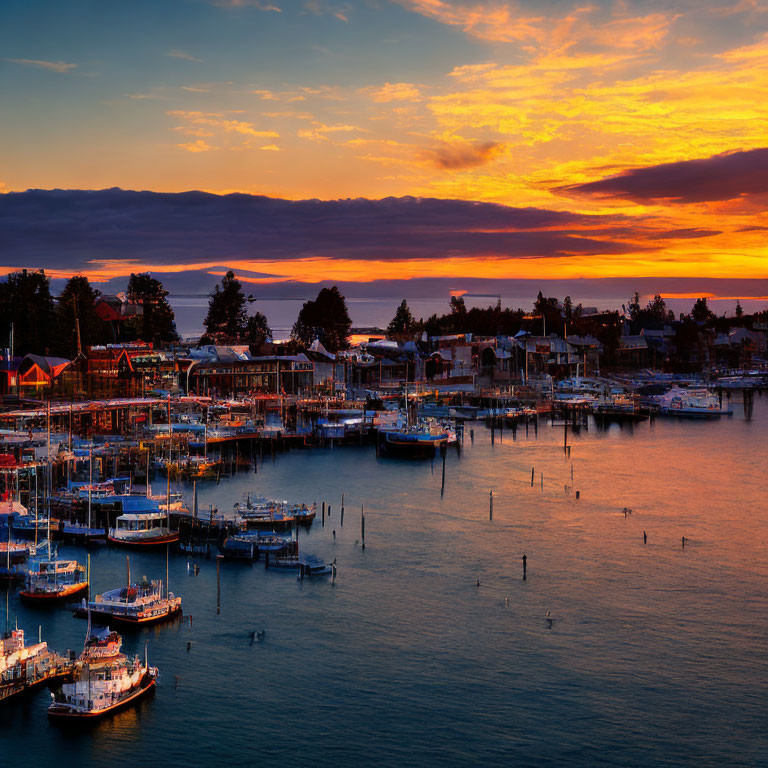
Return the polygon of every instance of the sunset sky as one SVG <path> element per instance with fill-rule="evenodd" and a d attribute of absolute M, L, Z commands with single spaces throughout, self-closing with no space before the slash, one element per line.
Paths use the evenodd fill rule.
<path fill-rule="evenodd" d="M 85 198 L 50 198 L 38 209 L 14 193 L 0 196 L 0 219 L 7 229 L 0 267 L 43 266 L 58 274 L 79 270 L 102 280 L 145 267 L 163 271 L 231 267 L 254 280 L 361 280 L 420 277 L 585 278 L 641 276 L 729 278 L 768 278 L 768 1 L 696 0 L 574 3 L 555 0 L 488 2 L 469 0 L 307 0 L 136 0 L 132 2 L 4 0 L 0 9 L 0 96 L 2 100 L 0 192 L 48 189 L 238 192 L 278 199 L 274 206 L 237 197 L 206 203 L 209 240 L 204 248 L 188 234 L 194 211 L 176 221 L 177 247 L 170 247 L 146 221 L 164 218 L 152 202 L 106 228 L 104 206 L 124 206 L 124 199 L 91 207 Z M 295 207 L 284 201 L 419 198 L 457 201 L 455 206 L 424 199 Z M 128 254 L 122 227 L 134 239 Z M 88 240 L 91 223 L 100 236 Z"/>

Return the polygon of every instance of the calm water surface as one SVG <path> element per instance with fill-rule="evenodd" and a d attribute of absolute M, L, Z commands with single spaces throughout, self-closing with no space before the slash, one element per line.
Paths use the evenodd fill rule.
<path fill-rule="evenodd" d="M 746 422 L 737 394 L 734 417 L 716 422 L 665 421 L 570 435 L 571 458 L 564 457 L 562 428 L 507 432 L 491 446 L 489 432 L 477 424 L 460 457 L 449 452 L 445 497 L 440 497 L 440 464 L 377 459 L 373 448 L 339 448 L 289 453 L 200 493 L 200 504 L 230 508 L 248 490 L 288 499 L 331 503 L 332 515 L 303 538 L 303 550 L 338 560 L 338 581 L 306 581 L 241 563 L 222 563 L 222 612 L 217 617 L 215 563 L 202 559 L 199 576 L 189 575 L 187 556 L 171 556 L 171 583 L 193 620 L 124 636 L 127 651 L 140 651 L 148 637 L 150 658 L 162 671 L 155 697 L 85 732 L 72 735 L 47 724 L 45 690 L 0 712 L 0 765 L 252 766 L 256 765 L 768 766 L 767 553 L 766 500 L 768 397 L 756 398 L 753 419 Z M 10 595 L 10 611 L 31 635 L 42 623 L 44 637 L 57 649 L 81 648 L 86 624 L 63 610 L 32 610 Z M 101 591 L 122 583 L 125 570 L 125 551 L 103 547 L 92 554 L 94 589 Z M 131 554 L 133 574 L 164 577 L 162 554 Z M 360 504 L 366 509 L 366 550 L 360 548 Z M 265 629 L 266 641 L 252 644 L 249 632 Z M 342 490 L 347 501 L 343 526 L 338 516 Z M 489 521 L 488 490 L 495 492 L 493 521 Z M 522 581 L 522 553 L 528 557 L 528 579 Z M 564 485 L 580 490 L 579 501 Z"/>

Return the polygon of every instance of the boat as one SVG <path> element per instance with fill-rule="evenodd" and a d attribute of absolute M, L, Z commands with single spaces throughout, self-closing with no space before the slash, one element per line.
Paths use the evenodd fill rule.
<path fill-rule="evenodd" d="M 25 563 L 34 550 L 34 545 L 24 542 L 9 541 L 5 542 L 0 542 L 0 564 L 10 567 L 11 565 Z"/>
<path fill-rule="evenodd" d="M 37 643 L 27 644 L 24 630 L 17 628 L 0 636 L 0 702 L 49 682 L 67 673 L 68 667 L 64 659 L 49 649 L 46 642 L 39 638 Z"/>
<path fill-rule="evenodd" d="M 169 525 L 168 510 L 161 511 L 157 501 L 141 496 L 126 495 L 121 497 L 123 514 L 117 517 L 115 527 L 109 529 L 108 540 L 118 545 L 138 547 L 150 547 L 177 542 L 179 538 L 179 531 L 171 531 Z"/>
<path fill-rule="evenodd" d="M 53 699 L 48 709 L 49 720 L 60 723 L 92 721 L 100 719 L 134 703 L 153 689 L 157 682 L 158 668 L 149 666 L 146 656 L 143 662 L 136 655 L 131 659 L 120 652 L 122 639 L 117 633 L 106 628 L 95 628 L 89 635 L 83 652 L 75 665 L 74 679 L 70 682 L 63 684 L 58 692 L 52 695 Z"/>
<path fill-rule="evenodd" d="M 81 543 L 103 539 L 106 537 L 106 529 L 99 527 L 94 527 L 78 522 L 62 522 L 58 530 L 59 537 Z"/>
<path fill-rule="evenodd" d="M 435 455 L 436 450 L 447 444 L 449 440 L 449 434 L 447 430 L 439 425 L 429 422 L 425 424 L 380 430 L 381 447 L 390 455 L 417 458 L 429 458 Z"/>
<path fill-rule="evenodd" d="M 674 387 L 666 393 L 656 398 L 657 407 L 661 415 L 682 418 L 718 418 L 724 415 L 732 415 L 732 409 L 722 407 L 718 397 L 705 388 L 692 388 L 686 389 Z"/>
<path fill-rule="evenodd" d="M 33 538 L 47 531 L 49 523 L 49 518 L 45 515 L 41 513 L 36 516 L 35 514 L 26 514 L 20 515 L 13 520 L 12 527 L 14 535 L 26 538 Z"/>
<path fill-rule="evenodd" d="M 225 539 L 221 547 L 222 554 L 225 558 L 232 559 L 258 560 L 262 553 L 267 557 L 273 556 L 279 553 L 284 553 L 291 549 L 293 542 L 290 534 L 262 531 L 250 532 L 231 535 Z"/>
<path fill-rule="evenodd" d="M 73 597 L 88 589 L 88 581 L 86 568 L 75 560 L 65 560 L 54 559 L 39 562 L 36 569 L 28 571 L 24 588 L 19 593 L 20 597 L 29 601 L 57 601 Z"/>
<path fill-rule="evenodd" d="M 179 615 L 182 610 L 182 599 L 171 592 L 164 593 L 163 582 L 159 580 L 148 581 L 144 579 L 137 583 L 129 583 L 125 586 L 102 593 L 89 602 L 83 599 L 81 605 L 73 612 L 76 617 L 87 617 L 89 613 L 97 620 L 106 621 L 111 625 L 138 626 L 153 624 Z"/>
<path fill-rule="evenodd" d="M 269 568 L 271 569 L 299 571 L 308 576 L 322 576 L 331 575 L 335 566 L 331 563 L 327 563 L 317 556 L 311 555 L 307 555 L 289 554 L 291 555 L 280 556 L 275 558 L 269 562 Z"/>

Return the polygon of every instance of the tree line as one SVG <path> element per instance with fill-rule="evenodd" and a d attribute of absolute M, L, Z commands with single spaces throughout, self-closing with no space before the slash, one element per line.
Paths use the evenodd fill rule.
<path fill-rule="evenodd" d="M 49 278 L 43 271 L 23 270 L 9 274 L 0 285 L 0 347 L 9 347 L 12 328 L 14 354 L 18 356 L 31 352 L 72 358 L 88 346 L 138 340 L 161 346 L 179 341 L 174 313 L 162 283 L 148 273 L 131 273 L 125 293 L 128 304 L 142 311 L 117 320 L 106 319 L 96 308 L 103 295 L 82 274 L 69 278 L 57 300 L 51 295 Z M 681 313 L 677 319 L 659 294 L 642 306 L 638 292 L 618 311 L 587 316 L 567 295 L 562 302 L 539 292 L 532 312 L 502 307 L 500 299 L 494 306 L 467 308 L 462 296 L 451 296 L 447 313 L 416 319 L 403 298 L 386 330 L 392 338 L 415 338 L 422 334 L 433 336 L 470 333 L 480 336 L 513 335 L 524 329 L 535 335 L 594 335 L 609 353 L 618 346 L 623 324 L 628 321 L 631 334 L 672 324 L 676 343 L 680 348 L 692 345 L 703 324 L 724 332 L 735 322 L 750 328 L 757 316 L 745 315 L 738 302 L 734 318 L 714 315 L 705 297 L 697 299 L 688 315 Z M 255 301 L 232 271 L 228 271 L 209 295 L 208 309 L 204 322 L 205 331 L 198 344 L 246 345 L 256 353 L 273 335 L 263 312 L 248 313 L 248 304 Z M 344 297 L 336 286 L 322 288 L 315 299 L 304 302 L 291 333 L 294 349 L 307 348 L 317 339 L 331 354 L 347 348 L 352 324 Z"/>

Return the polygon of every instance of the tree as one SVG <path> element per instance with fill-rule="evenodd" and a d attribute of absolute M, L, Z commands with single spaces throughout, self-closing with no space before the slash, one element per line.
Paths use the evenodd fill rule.
<path fill-rule="evenodd" d="M 669 319 L 669 317 L 665 302 L 660 294 L 656 294 L 651 301 L 649 301 L 646 308 L 646 312 L 650 319 L 659 322 L 664 322 Z"/>
<path fill-rule="evenodd" d="M 318 338 L 328 351 L 334 353 L 349 346 L 348 339 L 352 323 L 348 313 L 345 299 L 336 286 L 321 289 L 316 299 L 305 302 L 292 329 L 292 337 L 307 346 Z"/>
<path fill-rule="evenodd" d="M 628 312 L 631 320 L 634 321 L 638 320 L 641 310 L 639 293 L 636 291 L 633 295 L 628 304 Z"/>
<path fill-rule="evenodd" d="M 142 314 L 133 321 L 138 338 L 159 345 L 165 342 L 171 342 L 179 340 L 176 329 L 174 312 L 167 300 L 168 292 L 163 287 L 162 283 L 147 273 L 131 273 L 126 293 L 128 300 L 142 306 Z"/>
<path fill-rule="evenodd" d="M 463 296 L 451 296 L 450 301 L 450 309 L 452 315 L 466 315 L 467 312 L 465 302 Z"/>
<path fill-rule="evenodd" d="M 545 298 L 540 290 L 534 305 L 534 314 L 543 318 L 542 333 L 546 327 L 546 332 L 551 333 L 562 333 L 564 326 L 563 317 L 556 298 Z"/>
<path fill-rule="evenodd" d="M 738 299 L 736 304 L 735 311 L 735 316 L 738 318 L 742 318 L 744 313 L 743 314 L 743 309 L 741 305 L 739 300 Z"/>
<path fill-rule="evenodd" d="M 566 323 L 571 323 L 573 319 L 573 315 L 574 313 L 572 301 L 570 296 L 566 296 L 563 302 L 563 308 L 564 316 Z"/>
<path fill-rule="evenodd" d="M 266 341 L 272 334 L 271 329 L 269 328 L 266 316 L 260 312 L 255 312 L 257 313 L 247 318 L 244 336 L 252 351 L 257 351 Z"/>
<path fill-rule="evenodd" d="M 217 284 L 210 295 L 208 313 L 204 322 L 206 330 L 206 335 L 218 344 L 230 344 L 240 342 L 246 334 L 248 320 L 246 306 L 246 298 L 243 292 L 241 284 L 230 269 L 226 274 L 219 285 Z"/>
<path fill-rule="evenodd" d="M 48 353 L 51 341 L 55 341 L 54 305 L 50 290 L 50 281 L 43 271 L 29 271 L 25 269 L 18 272 L 8 274 L 7 281 L 0 283 L 0 347 L 10 347 L 11 326 L 13 326 L 13 356 L 22 356 L 28 353 Z"/>
<path fill-rule="evenodd" d="M 387 331 L 388 335 L 405 334 L 409 334 L 413 332 L 416 326 L 416 322 L 413 317 L 405 299 L 404 298 L 398 307 L 395 316 L 388 326 Z"/>
<path fill-rule="evenodd" d="M 106 343 L 110 340 L 109 327 L 96 313 L 95 304 L 101 293 L 93 288 L 85 276 L 77 275 L 69 279 L 59 297 L 56 312 L 57 329 L 60 335 L 60 350 L 63 354 L 74 357 L 78 352 L 88 346 Z"/>
<path fill-rule="evenodd" d="M 691 314 L 692 319 L 699 323 L 706 323 L 715 318 L 714 314 L 709 308 L 706 297 L 697 299 L 692 309 Z"/>

